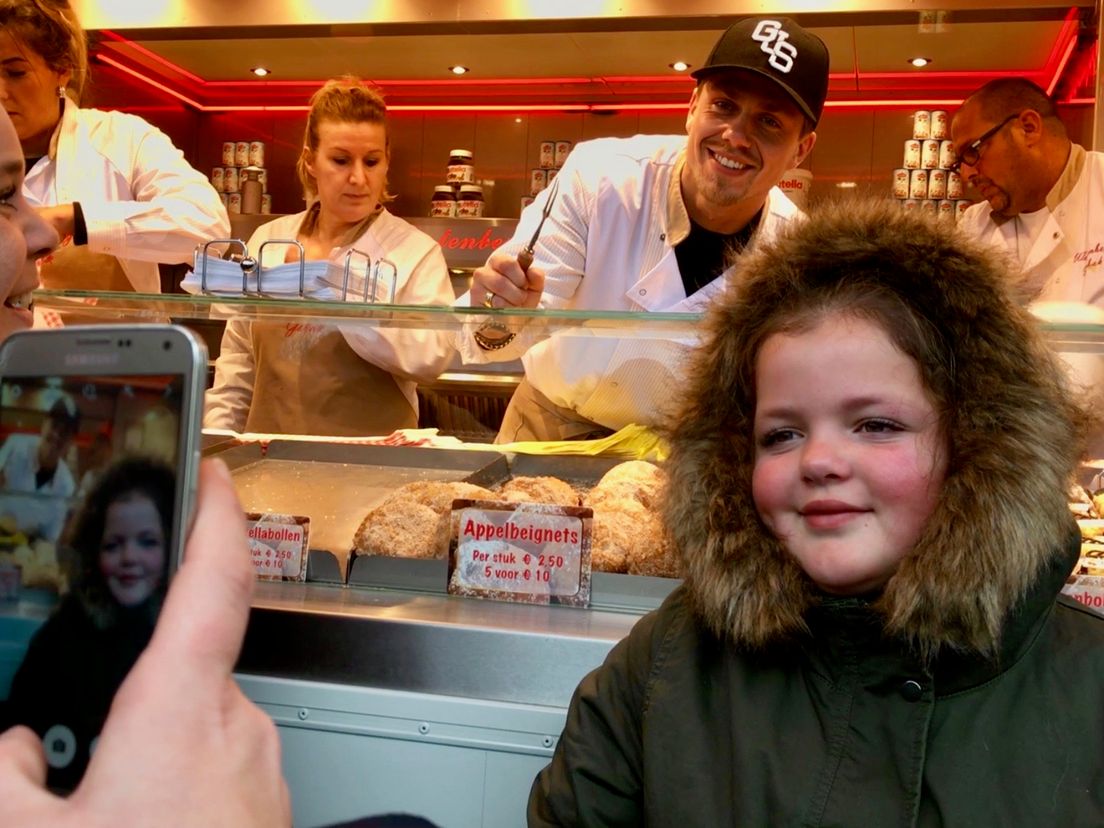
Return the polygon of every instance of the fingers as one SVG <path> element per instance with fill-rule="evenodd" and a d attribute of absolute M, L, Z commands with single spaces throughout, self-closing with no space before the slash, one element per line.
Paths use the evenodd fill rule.
<path fill-rule="evenodd" d="M 28 782 L 36 788 L 44 787 L 47 770 L 45 756 L 40 738 L 29 728 L 22 726 L 15 726 L 0 734 L 0 780 L 4 780 L 5 786 L 8 780 L 17 779 Z"/>
<path fill-rule="evenodd" d="M 173 579 L 149 651 L 194 660 L 196 668 L 211 676 L 229 676 L 239 653 L 247 622 L 254 579 L 242 510 L 225 464 L 216 459 L 204 461 L 201 466 L 196 517 L 186 548 L 183 563 Z"/>
<path fill-rule="evenodd" d="M 516 257 L 505 253 L 494 253 L 485 265 L 474 272 L 471 294 L 472 307 L 485 305 L 488 293 L 493 294 L 492 304 L 493 308 L 514 307 L 535 307 L 543 289 L 544 277 L 539 268 L 531 267 L 526 271 L 519 264 Z M 536 290 L 535 299 L 530 295 Z"/>

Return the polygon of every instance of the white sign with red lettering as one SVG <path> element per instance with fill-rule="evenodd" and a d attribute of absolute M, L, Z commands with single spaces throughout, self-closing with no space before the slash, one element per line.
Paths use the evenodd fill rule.
<path fill-rule="evenodd" d="M 583 508 L 534 504 L 516 504 L 458 500 L 454 504 L 449 586 L 449 593 L 531 603 L 551 603 L 587 607 L 590 597 L 590 541 L 592 510 Z"/>
<path fill-rule="evenodd" d="M 309 546 L 309 517 L 267 513 L 246 513 L 247 532 L 255 574 L 259 580 L 273 580 L 305 581 Z"/>

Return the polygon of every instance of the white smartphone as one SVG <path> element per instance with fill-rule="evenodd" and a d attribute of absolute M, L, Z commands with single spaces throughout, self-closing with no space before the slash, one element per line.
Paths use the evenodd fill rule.
<path fill-rule="evenodd" d="M 45 620 L 31 639 L 25 655 L 14 675 L 3 711 L 8 724 L 27 724 L 43 738 L 49 768 L 48 783 L 56 791 L 70 791 L 80 782 L 116 690 L 150 637 L 170 579 L 180 562 L 194 507 L 207 359 L 205 346 L 186 328 L 167 325 L 105 325 L 19 332 L 0 343 L 0 573 L 5 573 L 9 600 L 1 604 Z"/>

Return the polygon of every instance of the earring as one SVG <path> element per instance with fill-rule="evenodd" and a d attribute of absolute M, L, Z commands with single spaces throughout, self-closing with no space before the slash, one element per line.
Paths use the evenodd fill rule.
<path fill-rule="evenodd" d="M 59 85 L 57 89 L 57 94 L 59 99 L 65 98 L 66 94 L 66 89 L 64 85 Z"/>

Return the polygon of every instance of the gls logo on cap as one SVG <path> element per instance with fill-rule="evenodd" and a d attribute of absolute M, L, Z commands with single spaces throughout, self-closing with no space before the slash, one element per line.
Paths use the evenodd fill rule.
<path fill-rule="evenodd" d="M 789 36 L 787 32 L 781 29 L 781 24 L 774 20 L 760 20 L 751 36 L 753 40 L 761 43 L 761 50 L 769 56 L 768 63 L 780 72 L 789 73 L 794 66 L 794 59 L 798 53 L 795 46 L 787 41 Z"/>

